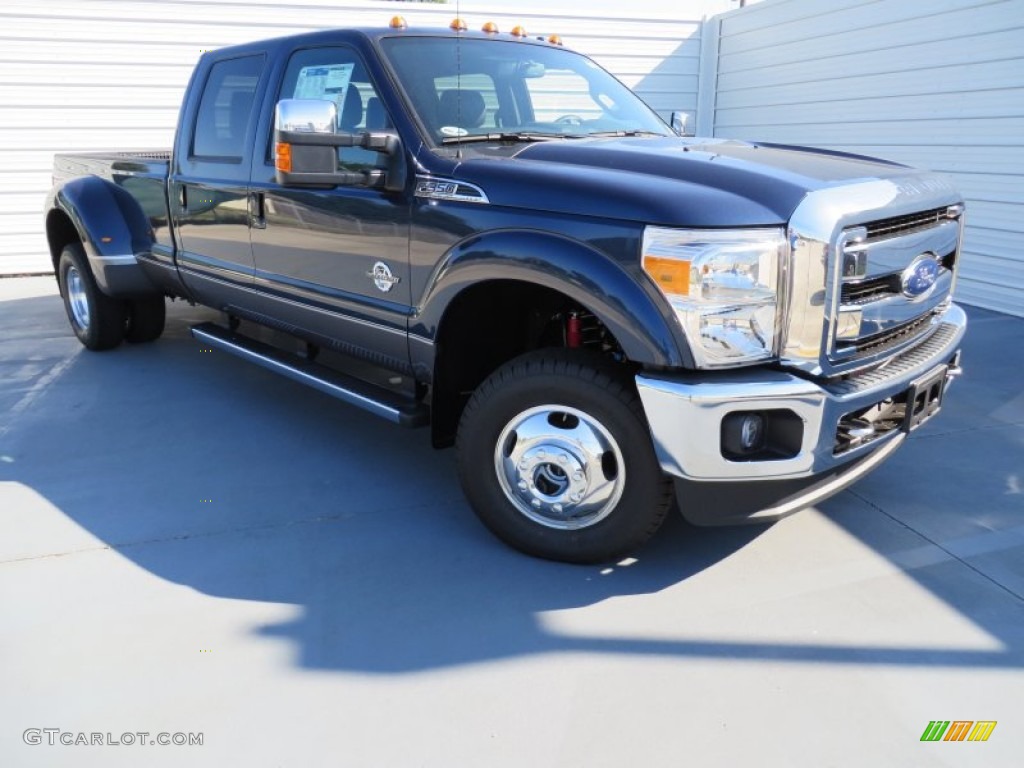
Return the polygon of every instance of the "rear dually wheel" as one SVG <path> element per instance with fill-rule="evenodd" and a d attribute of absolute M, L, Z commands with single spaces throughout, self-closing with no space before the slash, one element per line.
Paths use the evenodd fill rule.
<path fill-rule="evenodd" d="M 118 346 L 124 338 L 126 317 L 124 302 L 108 296 L 100 291 L 91 272 L 83 247 L 80 243 L 70 243 L 63 248 L 58 264 L 58 280 L 66 311 L 74 333 L 86 348 L 96 351 L 107 350 Z"/>

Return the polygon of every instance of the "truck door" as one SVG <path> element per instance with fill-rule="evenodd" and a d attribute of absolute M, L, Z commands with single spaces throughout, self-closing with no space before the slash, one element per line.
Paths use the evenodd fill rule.
<path fill-rule="evenodd" d="M 326 189 L 285 188 L 276 183 L 272 153 L 273 103 L 282 98 L 327 99 L 337 103 L 339 131 L 389 130 L 392 124 L 359 53 L 346 46 L 299 49 L 291 55 L 276 93 L 270 92 L 261 129 L 264 157 L 254 165 L 251 188 L 253 217 L 251 233 L 256 282 L 266 314 L 331 340 L 337 349 L 400 369 L 408 366 L 407 321 L 411 305 L 408 252 L 410 201 L 405 193 L 358 187 Z M 359 147 L 338 149 L 338 170 L 385 167 L 385 156 Z"/>
<path fill-rule="evenodd" d="M 183 280 L 202 302 L 219 307 L 244 306 L 254 300 L 252 290 L 254 267 L 249 233 L 248 192 L 260 81 L 265 68 L 265 55 L 258 53 L 216 61 L 208 70 L 200 95 L 191 99 L 183 115 L 169 185 L 169 195 L 177 242 L 177 264 Z"/>

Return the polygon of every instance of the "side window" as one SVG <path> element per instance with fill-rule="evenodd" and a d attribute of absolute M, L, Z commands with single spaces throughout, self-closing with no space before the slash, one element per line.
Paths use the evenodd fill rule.
<path fill-rule="evenodd" d="M 278 99 L 316 99 L 334 101 L 338 111 L 338 130 L 344 132 L 381 131 L 393 129 L 392 123 L 361 59 L 353 49 L 336 47 L 299 50 L 292 55 L 285 73 Z M 338 170 L 354 171 L 386 167 L 387 159 L 383 154 L 357 147 L 338 148 Z M 272 136 L 268 144 L 268 159 L 271 159 Z"/>
<path fill-rule="evenodd" d="M 203 91 L 193 131 L 192 156 L 239 163 L 245 155 L 245 136 L 252 115 L 254 99 L 260 75 L 264 66 L 264 58 L 261 54 L 220 61 L 212 66 Z"/>

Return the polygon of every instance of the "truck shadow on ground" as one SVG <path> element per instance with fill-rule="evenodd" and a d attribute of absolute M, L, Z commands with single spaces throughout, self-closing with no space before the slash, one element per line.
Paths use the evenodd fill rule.
<path fill-rule="evenodd" d="M 1006 611 L 1020 611 L 1020 603 L 1007 594 L 1005 604 L 977 600 L 943 575 L 950 562 L 906 569 L 914 578 L 1002 642 L 1000 652 L 778 643 L 663 640 L 635 635 L 628 626 L 615 634 L 567 634 L 547 626 L 550 616 L 628 596 L 646 596 L 677 588 L 725 561 L 756 539 L 765 528 L 693 529 L 674 514 L 659 535 L 631 561 L 600 567 L 569 566 L 535 560 L 508 550 L 479 525 L 458 492 L 452 451 L 433 452 L 426 431 L 408 432 L 223 354 L 206 352 L 187 336 L 187 322 L 197 310 L 175 307 L 166 338 L 157 344 L 77 357 L 4 438 L 14 463 L 0 466 L 0 477 L 30 486 L 104 544 L 156 576 L 212 596 L 298 605 L 302 610 L 293 621 L 260 627 L 261 636 L 293 642 L 300 667 L 394 674 L 545 653 L 582 652 L 804 662 L 985 667 L 1024 667 L 1024 650 L 1019 623 L 1006 622 Z M 865 543 L 884 553 L 887 544 L 860 530 Z M 691 620 L 681 614 L 673 626 L 688 627 Z"/>

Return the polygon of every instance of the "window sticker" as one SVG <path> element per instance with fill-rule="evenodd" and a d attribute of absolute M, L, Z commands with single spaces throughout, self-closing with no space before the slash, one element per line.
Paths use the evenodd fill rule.
<path fill-rule="evenodd" d="M 336 105 L 340 117 L 344 107 L 346 94 L 348 89 L 355 64 L 351 62 L 339 64 L 306 66 L 300 70 L 297 80 L 293 98 L 304 99 L 315 99 L 333 101 Z"/>
<path fill-rule="evenodd" d="M 339 96 L 343 98 L 349 84 L 354 68 L 354 62 L 331 65 L 316 65 L 303 67 L 299 73 L 293 97 L 301 99 L 319 99 L 334 100 Z"/>

